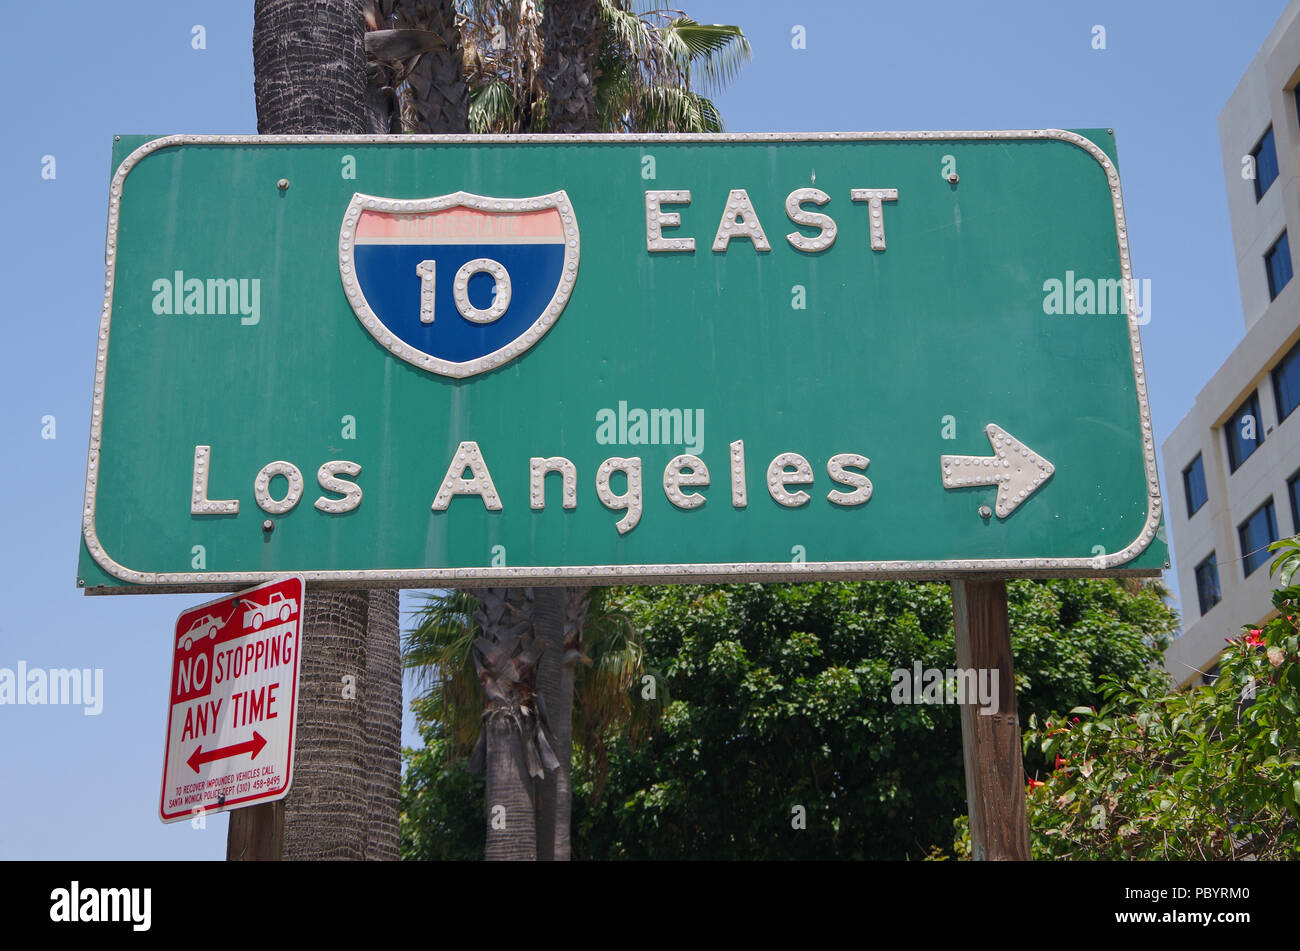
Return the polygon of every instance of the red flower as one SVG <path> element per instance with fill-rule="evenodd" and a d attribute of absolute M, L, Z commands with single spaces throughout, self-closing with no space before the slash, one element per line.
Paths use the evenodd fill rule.
<path fill-rule="evenodd" d="M 1036 780 L 1031 778 L 1028 781 L 1028 788 L 1031 793 L 1035 788 L 1040 787 L 1045 785 L 1045 782 Z"/>
<path fill-rule="evenodd" d="M 1252 629 L 1243 641 L 1248 646 L 1253 647 L 1266 646 L 1262 636 L 1262 629 Z"/>
<path fill-rule="evenodd" d="M 1055 760 L 1054 768 L 1059 769 L 1068 762 L 1058 753 Z"/>

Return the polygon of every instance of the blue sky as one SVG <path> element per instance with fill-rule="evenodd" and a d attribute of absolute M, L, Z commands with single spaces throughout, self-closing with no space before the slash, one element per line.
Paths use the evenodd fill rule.
<path fill-rule="evenodd" d="M 255 132 L 251 49 L 252 1 L 63 3 L 56 23 L 41 4 L 10 5 L 5 33 L 26 38 L 0 60 L 10 131 L 0 164 L 14 206 L 0 235 L 6 339 L 0 354 L 0 592 L 0 667 L 103 668 L 103 710 L 95 717 L 69 706 L 0 706 L 0 858 L 222 858 L 228 820 L 219 815 L 198 831 L 186 823 L 164 826 L 156 819 L 172 626 L 179 611 L 208 598 L 181 594 L 86 599 L 75 586 L 96 327 L 102 302 L 103 246 L 113 134 Z M 1285 5 L 1281 0 L 1240 0 L 1230 3 L 1035 2 L 754 2 L 702 0 L 682 4 L 700 21 L 738 23 L 749 35 L 755 57 L 718 101 L 730 131 L 1115 128 L 1135 272 L 1152 283 L 1152 320 L 1142 331 L 1157 440 L 1162 442 L 1243 332 L 1217 132 L 1217 115 Z M 1106 50 L 1092 49 L 1093 27 L 1106 30 Z M 192 48 L 193 26 L 204 26 L 206 49 Z M 804 27 L 806 49 L 792 49 L 793 27 Z M 44 156 L 54 156 L 55 178 L 42 178 Z"/>

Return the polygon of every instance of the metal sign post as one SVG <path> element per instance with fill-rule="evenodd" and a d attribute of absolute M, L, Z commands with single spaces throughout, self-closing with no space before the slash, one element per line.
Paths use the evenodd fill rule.
<path fill-rule="evenodd" d="M 1005 581 L 960 580 L 952 583 L 957 666 L 963 670 L 996 671 L 999 694 L 996 713 L 987 713 L 968 703 L 960 706 L 964 761 L 972 855 L 977 860 L 1030 860 L 1030 853 L 1021 749 L 1021 732 L 1018 718 Z"/>

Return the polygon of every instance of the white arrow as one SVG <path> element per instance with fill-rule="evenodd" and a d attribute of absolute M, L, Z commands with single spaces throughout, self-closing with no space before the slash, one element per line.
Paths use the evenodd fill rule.
<path fill-rule="evenodd" d="M 986 426 L 986 432 L 995 454 L 989 457 L 946 455 L 941 457 L 944 487 L 948 489 L 975 486 L 996 485 L 998 489 L 995 506 L 996 514 L 1003 520 L 1054 474 L 1054 465 L 1041 455 L 1036 453 L 996 424 L 991 423 Z"/>

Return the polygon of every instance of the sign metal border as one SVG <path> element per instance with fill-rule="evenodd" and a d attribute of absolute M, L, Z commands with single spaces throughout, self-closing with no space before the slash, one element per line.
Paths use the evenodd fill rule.
<path fill-rule="evenodd" d="M 1096 576 L 1117 574 L 1159 575 L 1158 568 L 1123 568 L 1148 548 L 1159 530 L 1162 509 L 1126 222 L 1117 167 L 1102 149 L 1086 136 L 1062 129 L 990 131 L 650 134 L 402 135 L 169 135 L 146 142 L 124 159 L 111 181 L 105 259 L 105 294 L 98 339 L 82 528 L 85 547 L 103 570 L 127 585 L 85 587 L 87 594 L 229 591 L 296 573 L 315 587 L 339 588 L 588 585 L 635 583 L 849 580 L 874 579 L 947 580 L 957 576 L 1022 577 Z M 1106 175 L 1112 199 L 1141 428 L 1148 497 L 1147 519 L 1134 540 L 1117 552 L 1086 558 L 1027 558 L 793 563 L 787 562 L 567 566 L 213 572 L 141 572 L 120 564 L 100 545 L 95 528 L 96 489 L 101 448 L 104 389 L 113 298 L 120 205 L 126 177 L 141 160 L 162 149 L 179 146 L 282 145 L 320 144 L 357 145 L 632 143 L 923 142 L 925 141 L 1057 140 L 1074 146 L 1094 157 Z"/>

